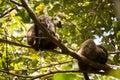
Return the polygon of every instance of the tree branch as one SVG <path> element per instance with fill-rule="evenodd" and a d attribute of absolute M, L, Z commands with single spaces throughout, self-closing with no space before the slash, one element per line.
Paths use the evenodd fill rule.
<path fill-rule="evenodd" d="M 6 73 L 12 75 L 19 77 L 28 78 L 32 78 L 34 76 L 29 76 L 16 74 L 5 70 L 0 70 L 0 72 Z"/>
<path fill-rule="evenodd" d="M 75 73 L 79 72 L 83 72 L 82 71 L 74 70 L 60 70 L 58 71 L 48 72 L 48 73 L 41 75 L 34 76 L 31 80 L 32 80 L 46 76 L 53 74 L 60 73 L 66 73 L 77 72 Z M 102 74 L 106 74 L 103 72 L 89 72 L 91 73 Z"/>
<path fill-rule="evenodd" d="M 114 52 L 110 52 L 107 54 L 120 54 L 120 51 L 116 51 Z"/>
<path fill-rule="evenodd" d="M 29 48 L 33 48 L 31 46 L 27 45 L 25 45 L 14 42 L 6 40 L 0 39 L 0 43 L 5 43 L 17 46 Z M 120 51 L 116 51 L 114 52 L 108 52 L 108 54 L 120 54 Z M 64 54 L 60 52 L 55 50 L 48 50 L 50 51 L 61 54 Z"/>
<path fill-rule="evenodd" d="M 9 10 L 1 15 L 0 14 L 0 18 L 4 17 L 6 15 L 18 7 L 16 6 L 15 6 Z"/>
<path fill-rule="evenodd" d="M 93 67 L 107 71 L 107 72 L 111 70 L 116 71 L 112 69 L 107 65 L 103 65 L 98 63 L 94 63 L 94 62 L 89 60 L 85 57 L 81 55 L 82 56 L 77 55 L 77 53 L 71 49 L 67 47 L 61 42 L 56 38 L 50 34 L 46 28 L 41 24 L 37 17 L 29 7 L 26 2 L 25 0 L 20 0 L 22 4 L 22 6 L 26 9 L 29 14 L 29 15 L 33 20 L 36 25 L 39 26 L 42 31 L 53 41 L 56 45 L 62 49 L 62 53 L 65 54 L 69 55 L 78 60 L 82 62 L 86 63 L 91 66 Z"/>
<path fill-rule="evenodd" d="M 67 73 L 76 72 L 80 72 L 82 71 L 74 70 L 64 70 L 54 71 L 52 72 L 53 71 L 49 72 L 46 73 L 41 75 L 41 74 L 36 76 L 32 76 L 22 75 L 17 74 L 4 70 L 0 70 L 0 72 L 6 73 L 12 75 L 19 77 L 25 78 L 29 78 L 29 79 L 33 80 L 37 78 L 39 78 L 53 74 L 60 73 Z M 95 72 L 93 73 L 100 74 L 106 74 L 103 72 Z M 94 72 L 89 72 L 92 73 Z"/>
<path fill-rule="evenodd" d="M 39 26 L 42 31 L 53 41 L 56 45 L 62 49 L 63 53 L 67 53 L 67 54 L 75 56 L 73 55 L 78 55 L 74 53 L 76 52 L 71 49 L 67 47 L 61 42 L 60 43 L 59 39 L 56 38 L 48 32 L 48 31 L 40 22 L 37 17 L 33 12 L 28 6 L 25 0 L 21 0 L 22 4 L 23 7 L 28 11 L 29 15 L 33 20 L 36 25 Z"/>
<path fill-rule="evenodd" d="M 21 6 L 23 5 L 13 0 L 10 0 L 11 2 L 19 6 Z"/>
<path fill-rule="evenodd" d="M 17 43 L 11 41 L 0 39 L 0 43 L 7 43 L 13 45 L 24 47 L 29 48 L 31 48 L 31 46 L 29 46 Z"/>
<path fill-rule="evenodd" d="M 83 56 L 81 56 L 77 55 L 77 53 L 71 49 L 67 47 L 61 42 L 58 40 L 48 32 L 48 31 L 40 22 L 37 17 L 33 12 L 28 6 L 25 0 L 19 0 L 22 2 L 22 6 L 26 9 L 29 14 L 29 15 L 33 20 L 36 25 L 40 27 L 41 30 L 45 33 L 46 33 L 46 34 L 56 45 L 62 49 L 63 53 L 64 54 L 65 54 L 69 55 L 78 60 L 86 63 L 89 64 L 89 65 L 99 69 L 107 70 L 111 70 L 111 68 L 110 67 L 106 65 L 102 65 L 98 63 L 94 63 L 94 62 L 89 60 Z"/>

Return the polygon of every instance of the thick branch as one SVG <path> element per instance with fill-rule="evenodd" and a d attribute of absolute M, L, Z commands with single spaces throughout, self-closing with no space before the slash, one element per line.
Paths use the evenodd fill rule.
<path fill-rule="evenodd" d="M 50 34 L 46 28 L 41 24 L 37 17 L 33 12 L 28 6 L 25 0 L 21 0 L 22 4 L 23 7 L 28 11 L 29 15 L 33 20 L 36 25 L 39 26 L 42 31 L 52 40 L 55 44 L 61 48 L 63 52 L 69 54 L 70 55 L 75 54 L 75 52 L 69 48 L 67 47 L 61 42 L 56 38 Z"/>
<path fill-rule="evenodd" d="M 97 68 L 105 70 L 111 69 L 109 66 L 103 65 L 97 63 L 97 66 L 95 62 L 94 64 L 94 62 L 89 60 L 83 56 L 80 56 L 76 54 L 76 52 L 71 49 L 67 47 L 61 42 L 51 35 L 49 33 L 45 27 L 40 23 L 37 17 L 33 12 L 28 6 L 25 0 L 19 0 L 22 2 L 22 6 L 27 10 L 30 16 L 33 20 L 36 25 L 40 27 L 41 30 L 45 33 L 47 34 L 45 35 L 49 35 L 48 36 L 51 40 L 57 44 L 57 46 L 61 48 L 63 52 L 63 54 L 66 54 L 71 56 L 80 61 L 82 61 L 89 64 L 90 65 Z M 94 65 L 96 66 L 93 66 Z"/>
<path fill-rule="evenodd" d="M 0 39 L 0 43 L 5 43 L 17 46 L 29 48 L 33 48 L 31 46 L 27 45 L 25 45 L 14 42 L 2 39 Z M 110 52 L 107 54 L 120 54 L 120 51 L 116 51 L 114 52 Z M 55 50 L 53 50 L 51 51 L 56 53 L 62 54 L 62 53 Z M 52 50 L 48 50 L 50 51 Z"/>
<path fill-rule="evenodd" d="M 67 47 L 61 42 L 56 38 L 54 36 L 50 35 L 50 34 L 47 30 L 40 22 L 37 17 L 33 12 L 28 6 L 25 0 L 19 0 L 22 2 L 22 6 L 26 9 L 29 14 L 29 15 L 33 20 L 36 25 L 39 26 L 42 31 L 53 41 L 56 45 L 62 49 L 62 53 L 65 54 L 69 55 L 78 60 L 88 64 L 93 67 L 100 69 L 107 70 L 107 71 L 112 70 L 114 70 L 109 67 L 110 66 L 104 65 L 102 65 L 98 63 L 94 63 L 94 62 L 87 59 L 86 57 L 77 55 L 77 53 L 71 49 Z"/>

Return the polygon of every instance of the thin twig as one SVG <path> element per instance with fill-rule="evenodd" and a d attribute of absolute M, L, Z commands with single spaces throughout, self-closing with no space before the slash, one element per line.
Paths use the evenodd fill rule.
<path fill-rule="evenodd" d="M 11 41 L 0 39 L 0 43 L 7 43 L 12 45 L 24 47 L 29 48 L 33 48 L 31 47 L 30 46 L 17 43 Z"/>
<path fill-rule="evenodd" d="M 1 15 L 0 18 L 4 17 L 6 15 L 18 7 L 16 6 L 15 6 L 9 10 Z"/>
<path fill-rule="evenodd" d="M 11 0 L 9 1 L 19 6 L 21 6 L 23 5 L 13 0 Z"/>
<path fill-rule="evenodd" d="M 73 74 L 70 72 L 81 72 L 83 71 L 73 70 L 61 70 L 57 71 L 49 72 L 48 73 L 41 75 L 34 76 L 31 80 L 37 79 L 38 78 L 42 78 L 42 77 L 54 74 L 59 73 L 69 73 Z M 98 72 L 92 71 L 94 72 L 91 71 L 90 73 L 94 73 L 104 75 L 106 73 L 102 72 Z M 84 72 L 86 72 L 85 70 Z"/>
<path fill-rule="evenodd" d="M 120 51 L 116 51 L 114 52 L 110 52 L 107 54 L 120 54 Z"/>
<path fill-rule="evenodd" d="M 58 70 L 60 71 L 56 70 L 58 71 L 49 72 L 47 73 L 34 76 L 23 75 L 17 74 L 4 70 L 0 70 L 0 72 L 6 73 L 12 75 L 19 77 L 25 78 L 29 78 L 29 79 L 33 80 L 37 78 L 39 78 L 53 74 L 60 73 L 66 73 L 77 72 L 81 72 L 83 71 L 73 70 Z M 91 71 L 90 73 L 103 74 L 104 76 L 105 73 L 104 72 L 100 72 L 92 71 L 94 72 Z M 86 72 L 85 70 L 84 72 Z"/>
<path fill-rule="evenodd" d="M 35 68 L 29 68 L 28 66 L 28 69 L 20 69 L 16 71 L 27 70 L 39 70 L 43 68 L 52 67 L 54 64 L 54 66 L 66 64 L 72 62 L 72 60 L 68 61 L 67 61 L 59 63 L 51 64 L 46 66 L 40 67 L 42 66 Z"/>
<path fill-rule="evenodd" d="M 33 76 L 21 75 L 17 74 L 4 70 L 0 70 L 0 72 L 6 73 L 12 75 L 25 78 L 32 78 Z"/>

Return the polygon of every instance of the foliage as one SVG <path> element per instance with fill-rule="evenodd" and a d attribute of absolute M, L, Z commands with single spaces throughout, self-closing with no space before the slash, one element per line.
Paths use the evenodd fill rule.
<path fill-rule="evenodd" d="M 106 47 L 110 52 L 113 51 L 113 52 L 120 49 L 120 28 L 119 26 L 120 24 L 116 16 L 115 17 L 115 12 L 113 8 L 111 3 L 107 0 L 95 0 L 97 1 L 91 0 L 28 0 L 28 3 L 31 8 L 37 15 L 37 16 L 42 15 L 58 16 L 60 17 L 62 21 L 63 27 L 62 29 L 57 29 L 57 32 L 65 45 L 71 48 L 76 51 L 79 49 L 81 43 L 86 40 L 90 38 L 94 39 L 98 45 L 99 44 L 100 44 Z M 70 70 L 74 69 L 72 65 L 72 57 L 54 52 L 50 51 L 39 51 L 37 52 L 30 48 L 26 48 L 21 46 L 17 46 L 2 42 L 0 44 L 0 70 L 5 70 L 10 72 L 15 75 L 11 75 L 6 73 L 0 72 L 0 78 L 1 80 L 10 79 L 23 79 L 26 77 L 17 76 L 14 74 L 22 75 L 41 75 L 45 74 L 49 72 L 63 70 Z M 11 9 L 16 5 L 14 4 L 8 0 L 0 0 L 0 17 L 1 15 L 0 22 L 0 39 L 11 41 L 16 43 L 23 44 L 27 45 L 26 36 L 27 31 L 33 22 L 31 18 L 29 16 L 26 10 L 19 6 L 4 16 L 2 16 L 5 12 L 9 11 Z M 61 73 L 42 76 L 41 79 L 54 80 L 65 80 L 67 77 L 67 80 L 82 80 L 82 74 L 78 73 L 77 74 L 72 72 L 73 73 Z M 110 53 L 108 62 L 109 64 L 120 65 L 120 58 L 119 54 L 111 54 Z M 108 79 L 113 79 L 115 80 L 115 78 L 106 76 L 108 77 L 98 75 L 94 76 L 95 75 L 90 74 L 91 77 L 95 79 L 99 79 L 103 80 Z M 18 0 L 14 0 L 19 3 L 21 2 Z M 60 51 L 59 47 L 56 50 Z M 113 72 L 111 73 L 115 74 L 117 73 Z M 119 69 L 119 67 L 116 68 Z"/>

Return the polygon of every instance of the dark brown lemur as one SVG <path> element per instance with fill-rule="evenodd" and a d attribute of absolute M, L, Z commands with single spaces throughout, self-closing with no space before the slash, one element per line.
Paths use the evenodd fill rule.
<path fill-rule="evenodd" d="M 52 50 L 58 46 L 48 38 L 45 34 L 40 28 L 38 25 L 37 27 L 35 23 L 35 25 L 31 26 L 28 31 L 27 34 L 27 41 L 30 46 L 37 51 L 42 50 Z M 43 26 L 47 28 L 47 29 L 50 33 L 51 34 L 57 38 L 59 38 L 59 36 L 56 32 L 56 26 L 60 28 L 62 28 L 61 22 L 59 18 L 55 17 L 53 18 L 49 16 L 45 16 L 43 15 L 39 17 L 39 20 Z"/>
<path fill-rule="evenodd" d="M 82 44 L 80 48 L 77 53 L 79 55 L 83 55 L 84 56 L 88 59 L 101 64 L 105 64 L 107 61 L 108 57 L 108 53 L 106 49 L 102 46 L 98 45 L 96 45 L 92 39 L 89 39 L 84 42 Z M 99 69 L 94 68 L 91 66 L 90 66 L 87 64 L 80 61 L 78 61 L 79 69 L 83 71 L 96 71 L 96 70 L 99 71 Z M 87 73 L 85 72 L 83 74 L 85 78 L 85 80 L 90 80 Z"/>

